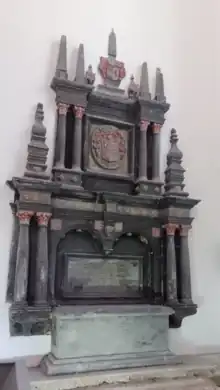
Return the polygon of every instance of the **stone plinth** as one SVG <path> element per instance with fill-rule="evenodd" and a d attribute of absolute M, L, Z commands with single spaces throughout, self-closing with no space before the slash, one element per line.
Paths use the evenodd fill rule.
<path fill-rule="evenodd" d="M 114 306 L 110 305 L 105 307 L 95 306 L 82 306 L 58 308 L 53 312 L 53 324 L 51 353 L 43 359 L 42 366 L 47 375 L 69 374 L 75 373 L 133 367 L 140 367 L 165 364 L 178 362 L 177 358 L 168 349 L 168 316 L 173 313 L 172 309 L 160 306 L 138 305 L 122 305 Z"/>

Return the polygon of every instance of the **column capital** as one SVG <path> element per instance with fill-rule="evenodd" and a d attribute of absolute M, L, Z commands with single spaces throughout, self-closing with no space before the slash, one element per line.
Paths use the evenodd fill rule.
<path fill-rule="evenodd" d="M 75 115 L 75 117 L 78 119 L 82 120 L 83 116 L 85 112 L 85 109 L 83 107 L 79 106 L 74 106 L 73 111 L 74 109 Z"/>
<path fill-rule="evenodd" d="M 162 125 L 160 124 L 154 123 L 152 127 L 152 132 L 155 134 L 159 134 L 162 127 Z"/>
<path fill-rule="evenodd" d="M 164 227 L 166 231 L 167 236 L 174 236 L 177 228 L 180 227 L 176 224 L 172 223 L 167 223 L 169 224 L 164 225 Z"/>
<path fill-rule="evenodd" d="M 152 230 L 152 237 L 157 238 L 161 237 L 161 229 L 157 227 L 153 227 Z"/>
<path fill-rule="evenodd" d="M 147 131 L 148 127 L 150 123 L 149 121 L 145 120 L 141 120 L 140 123 L 140 131 Z"/>
<path fill-rule="evenodd" d="M 20 224 L 25 225 L 29 225 L 30 223 L 31 218 L 34 214 L 34 212 L 32 211 L 23 211 L 21 210 L 16 213 L 18 214 L 16 214 L 20 222 Z"/>
<path fill-rule="evenodd" d="M 58 108 L 59 115 L 64 115 L 66 116 L 68 109 L 69 106 L 66 104 L 62 103 L 58 103 L 57 106 L 57 110 Z"/>
<path fill-rule="evenodd" d="M 49 220 L 52 214 L 51 213 L 41 212 L 37 212 L 36 214 L 38 225 L 38 226 L 47 227 L 49 222 Z"/>
<path fill-rule="evenodd" d="M 191 225 L 181 225 L 180 228 L 180 236 L 188 236 L 188 233 L 191 228 Z"/>

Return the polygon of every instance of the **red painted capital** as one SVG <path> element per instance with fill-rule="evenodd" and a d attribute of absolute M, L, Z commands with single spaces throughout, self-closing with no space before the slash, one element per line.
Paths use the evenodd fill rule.
<path fill-rule="evenodd" d="M 60 116 L 61 115 L 66 115 L 68 110 L 68 107 L 70 107 L 66 104 L 62 103 L 58 103 L 57 108 Z"/>
<path fill-rule="evenodd" d="M 160 124 L 154 123 L 152 127 L 152 130 L 154 134 L 156 134 L 160 133 L 160 131 L 162 127 L 162 125 Z"/>
<path fill-rule="evenodd" d="M 151 122 L 149 122 L 145 120 L 141 120 L 140 123 L 140 131 L 147 131 L 148 127 L 150 123 Z"/>
<path fill-rule="evenodd" d="M 164 224 L 165 231 L 166 229 L 166 234 L 169 236 L 174 236 L 177 228 L 179 227 L 177 226 L 179 225 L 170 223 L 165 225 Z"/>
<path fill-rule="evenodd" d="M 82 120 L 85 110 L 83 107 L 79 106 L 74 106 L 75 117 L 78 119 Z"/>
<path fill-rule="evenodd" d="M 191 226 L 189 225 L 181 225 L 180 228 L 180 236 L 188 236 L 188 233 L 191 228 Z"/>
<path fill-rule="evenodd" d="M 49 220 L 51 216 L 51 213 L 42 212 L 38 212 L 36 213 L 37 221 L 39 226 L 46 226 L 47 228 Z"/>
<path fill-rule="evenodd" d="M 153 227 L 152 230 L 152 237 L 159 238 L 161 235 L 161 229 L 156 227 Z"/>
<path fill-rule="evenodd" d="M 16 214 L 20 222 L 20 224 L 22 224 L 29 225 L 31 218 L 34 214 L 34 212 L 32 211 L 18 211 L 17 214 Z"/>

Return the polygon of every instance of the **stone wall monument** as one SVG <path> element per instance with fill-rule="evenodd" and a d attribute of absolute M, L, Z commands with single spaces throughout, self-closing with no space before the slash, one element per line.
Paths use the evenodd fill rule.
<path fill-rule="evenodd" d="M 108 56 L 100 58 L 99 68 L 104 83 L 95 87 L 95 74 L 91 65 L 85 70 L 84 47 L 80 43 L 74 81 L 68 78 L 66 36 L 61 38 L 56 70 L 51 86 L 55 93 L 57 110 L 56 141 L 52 171 L 47 173 L 47 163 L 46 129 L 43 123 L 44 116 L 42 103 L 38 103 L 29 145 L 26 169 L 22 177 L 13 177 L 8 183 L 15 195 L 11 206 L 14 217 L 14 223 L 7 292 L 7 299 L 10 303 L 10 331 L 13 336 L 39 335 L 52 333 L 51 353 L 43 359 L 42 366 L 47 374 L 70 373 L 115 368 L 164 364 L 177 361 L 168 348 L 168 327 L 180 327 L 184 317 L 195 314 L 197 309 L 191 297 L 190 264 L 188 242 L 188 233 L 193 219 L 189 212 L 199 201 L 190 198 L 188 193 L 184 191 L 184 170 L 181 165 L 182 155 L 177 145 L 178 141 L 176 130 L 172 129 L 164 184 L 160 178 L 160 138 L 166 113 L 170 107 L 165 98 L 163 75 L 160 69 L 156 69 L 156 89 L 154 94 L 149 91 L 147 62 L 142 63 L 139 85 L 132 75 L 127 91 L 120 89 L 120 82 L 126 75 L 125 64 L 117 59 L 116 36 L 114 30 L 109 35 Z"/>

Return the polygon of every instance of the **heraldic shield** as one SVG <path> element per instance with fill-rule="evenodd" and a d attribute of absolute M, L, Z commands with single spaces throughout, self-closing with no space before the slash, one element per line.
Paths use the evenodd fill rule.
<path fill-rule="evenodd" d="M 126 153 L 126 142 L 121 131 L 117 128 L 113 126 L 105 125 L 100 126 L 102 127 L 95 127 L 92 133 L 92 154 L 95 161 L 99 166 L 105 169 L 110 169 L 115 170 L 119 168 L 120 164 L 124 157 Z"/>

